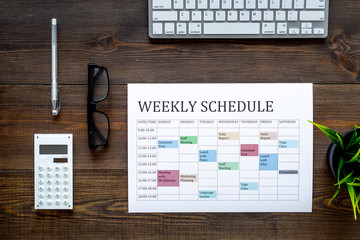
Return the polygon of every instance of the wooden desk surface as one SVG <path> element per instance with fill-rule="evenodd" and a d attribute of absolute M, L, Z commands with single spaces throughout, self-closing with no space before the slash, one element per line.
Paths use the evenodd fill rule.
<path fill-rule="evenodd" d="M 359 121 L 360 61 L 360 2 L 356 0 L 330 0 L 329 37 L 324 40 L 272 40 L 151 41 L 148 37 L 147 18 L 147 1 L 142 0 L 62 1 L 6 1 L 0 0 L 0 211 L 0 239 L 62 239 L 83 238 L 87 239 L 118 238 L 164 239 L 171 238 L 206 239 L 274 239 L 354 239 L 359 238 L 359 222 L 354 221 L 349 198 L 345 190 L 329 207 L 328 202 L 335 189 L 335 180 L 331 175 L 326 162 L 326 152 L 329 141 L 320 131 L 314 131 L 313 213 L 189 213 L 167 214 L 128 214 L 127 204 L 127 83 L 183 83 L 187 82 L 206 83 L 314 82 L 314 120 L 343 132 L 352 128 Z M 74 211 L 34 211 L 33 154 L 33 133 L 74 133 Z M 88 149 L 87 140 L 86 102 L 87 90 L 87 65 L 90 61 L 108 67 L 111 81 L 110 97 L 100 108 L 110 116 L 112 133 L 108 148 L 93 150 Z M 53 16 L 59 20 L 58 43 L 59 78 L 63 106 L 60 116 L 55 119 L 51 116 L 50 97 L 51 67 L 50 20 Z"/>

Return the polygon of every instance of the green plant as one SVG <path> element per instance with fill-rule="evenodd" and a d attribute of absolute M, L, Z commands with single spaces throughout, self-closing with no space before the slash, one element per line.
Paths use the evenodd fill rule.
<path fill-rule="evenodd" d="M 354 213 L 355 221 L 357 218 L 357 212 L 360 213 L 359 205 L 360 195 L 360 161 L 359 157 L 360 151 L 360 136 L 358 136 L 357 130 L 360 129 L 356 124 L 350 141 L 346 141 L 343 135 L 329 128 L 319 124 L 309 121 L 311 123 L 321 130 L 337 147 L 339 159 L 335 159 L 338 160 L 337 173 L 337 183 L 333 184 L 338 188 L 335 193 L 330 200 L 328 204 L 330 204 L 335 197 L 336 197 L 343 187 L 346 187 L 348 190 L 350 198 Z"/>

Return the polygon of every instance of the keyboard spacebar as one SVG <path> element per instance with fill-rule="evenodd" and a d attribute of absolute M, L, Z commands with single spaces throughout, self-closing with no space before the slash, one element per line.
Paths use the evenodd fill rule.
<path fill-rule="evenodd" d="M 204 34 L 260 34 L 260 23 L 204 23 Z"/>

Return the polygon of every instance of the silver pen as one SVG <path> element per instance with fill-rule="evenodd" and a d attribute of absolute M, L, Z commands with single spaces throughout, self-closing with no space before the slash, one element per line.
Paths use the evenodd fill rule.
<path fill-rule="evenodd" d="M 60 94 L 60 90 L 58 89 L 57 76 L 57 21 L 56 19 L 52 19 L 52 74 L 51 95 L 52 115 L 58 115 L 61 109 Z"/>

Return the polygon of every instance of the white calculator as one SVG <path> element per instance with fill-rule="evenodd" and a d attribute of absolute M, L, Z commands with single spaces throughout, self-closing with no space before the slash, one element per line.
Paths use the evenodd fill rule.
<path fill-rule="evenodd" d="M 34 134 L 34 180 L 35 182 L 34 187 L 35 209 L 73 209 L 73 134 Z"/>

